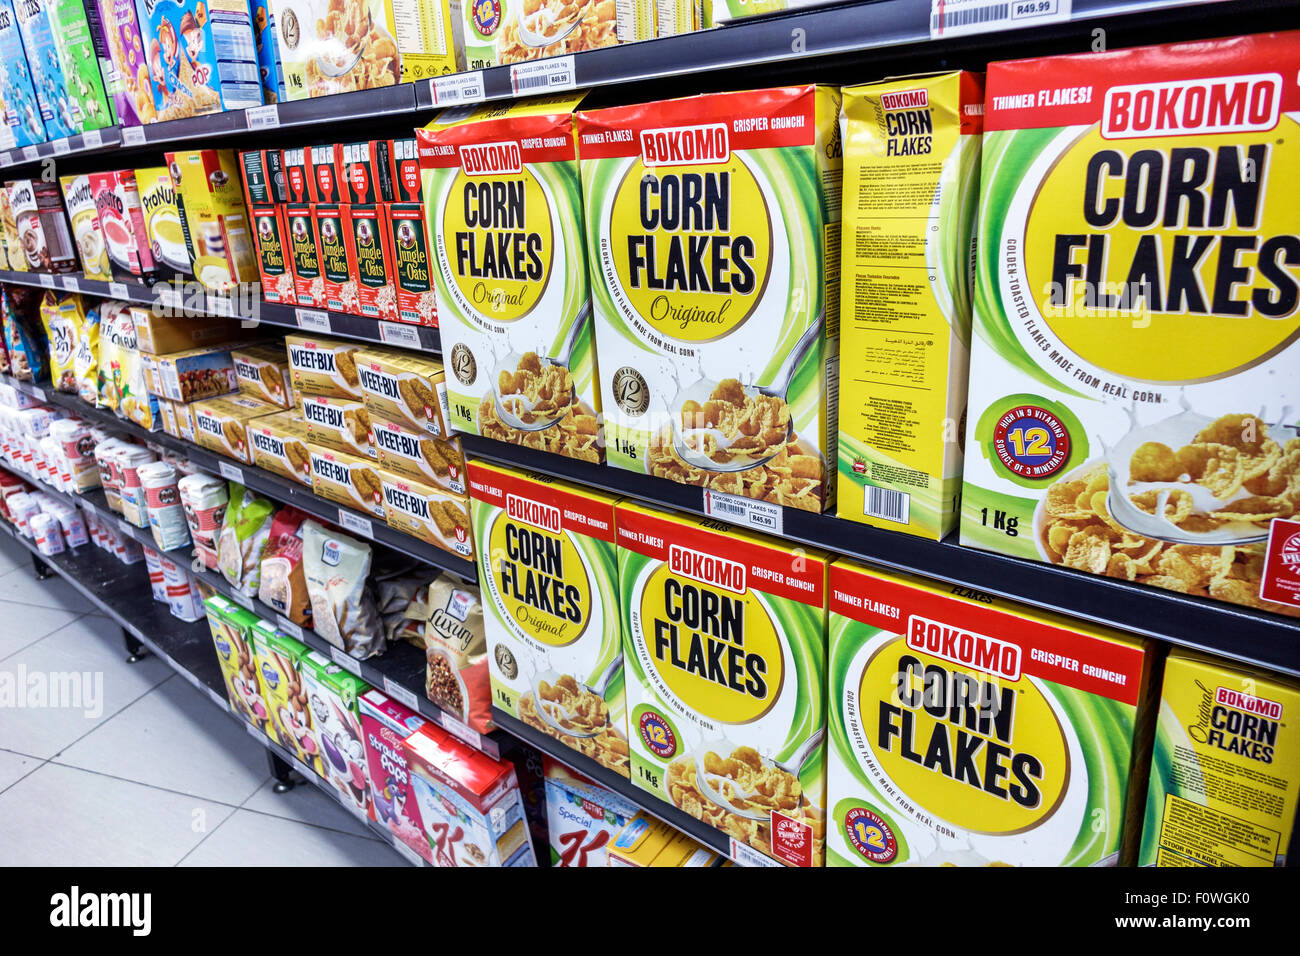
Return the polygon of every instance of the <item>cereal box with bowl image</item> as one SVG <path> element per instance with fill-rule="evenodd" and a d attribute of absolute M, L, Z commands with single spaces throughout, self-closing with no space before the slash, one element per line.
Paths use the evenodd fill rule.
<path fill-rule="evenodd" d="M 60 273 L 76 271 L 77 261 L 73 237 L 64 210 L 59 183 L 39 180 L 23 179 L 5 183 L 19 242 L 30 270 Z"/>
<path fill-rule="evenodd" d="M 260 106 L 263 102 L 258 63 L 248 0 L 135 0 L 140 32 L 146 43 L 145 61 L 153 91 L 154 120 L 161 121 Z"/>
<path fill-rule="evenodd" d="M 493 705 L 625 777 L 629 774 L 627 730 L 624 712 L 623 650 L 619 637 L 614 532 L 614 496 L 589 490 L 544 476 L 475 461 L 469 465 L 472 517 L 490 658 Z"/>
<path fill-rule="evenodd" d="M 1294 263 L 1300 211 L 1284 188 L 1300 141 L 1300 92 L 1286 79 L 1300 70 L 1300 34 L 1295 32 L 992 64 L 988 76 L 973 349 L 962 512 L 961 543 L 1015 556 L 1300 617 L 1300 590 L 1284 597 L 1268 589 L 1282 574 L 1280 555 L 1268 552 L 1269 529 L 1293 527 L 1300 507 L 1300 288 Z"/>
<path fill-rule="evenodd" d="M 168 167 L 159 166 L 135 169 L 135 179 L 152 259 L 161 271 L 176 277 L 189 278 L 194 275 L 194 253 L 183 206 L 178 202 L 176 187 Z"/>
<path fill-rule="evenodd" d="M 134 171 L 130 170 L 89 173 L 88 177 L 93 194 L 112 269 L 119 278 L 135 278 L 153 275 L 157 270 L 146 228 L 144 212 Z"/>
<path fill-rule="evenodd" d="M 587 241 L 608 463 L 617 467 L 813 512 L 821 512 L 834 496 L 830 472 L 836 459 L 834 384 L 838 329 L 839 177 L 838 91 L 825 86 L 800 86 L 694 97 L 578 113 L 578 125 Z"/>
<path fill-rule="evenodd" d="M 193 273 L 196 279 L 212 292 L 225 293 L 235 284 L 253 283 L 258 279 L 257 256 L 254 248 L 248 212 L 244 204 L 238 166 L 233 149 L 170 152 L 165 155 L 188 230 L 193 256 Z"/>
<path fill-rule="evenodd" d="M 467 114 L 464 109 L 447 110 L 417 134 L 438 317 L 445 343 L 452 428 L 591 462 L 601 461 L 595 349 L 585 248 L 582 235 L 582 192 L 575 146 L 574 111 L 586 94 L 571 93 L 506 105 L 486 104 Z"/>
<path fill-rule="evenodd" d="M 836 561 L 830 569 L 828 808 L 827 865 L 836 866 L 1112 866 L 1132 863 L 1144 801 L 1158 651 L 1147 641 L 998 598 L 898 573 L 871 570 L 848 561 Z"/>
<path fill-rule="evenodd" d="M 323 777 L 338 793 L 344 805 L 362 817 L 373 818 L 374 808 L 368 773 L 366 751 L 359 710 L 359 697 L 371 688 L 369 684 L 348 672 L 315 650 L 308 650 L 300 660 L 300 670 L 308 700 L 311 720 L 320 748 Z"/>
<path fill-rule="evenodd" d="M 362 348 L 355 343 L 297 335 L 285 336 L 285 343 L 288 354 L 291 385 L 296 395 L 303 396 L 320 395 L 330 397 L 361 399 L 363 395 L 357 367 L 357 354 Z"/>
<path fill-rule="evenodd" d="M 112 281 L 114 277 L 108 257 L 107 246 L 100 223 L 89 175 L 60 177 L 64 199 L 65 209 L 71 221 L 73 237 L 85 278 L 100 281 Z"/>
<path fill-rule="evenodd" d="M 369 347 L 355 354 L 355 367 L 366 405 L 372 417 L 396 422 L 441 438 L 449 437 L 448 398 L 443 364 L 435 359 L 407 351 Z"/>
<path fill-rule="evenodd" d="M 372 687 L 359 697 L 359 707 L 362 730 L 367 753 L 368 771 L 376 822 L 386 826 L 392 836 L 405 844 L 428 863 L 434 862 L 430 843 L 425 834 L 404 745 L 405 740 L 428 723 L 423 717 Z"/>
<path fill-rule="evenodd" d="M 5 148 L 34 145 L 46 141 L 46 133 L 42 115 L 42 106 L 33 87 L 34 75 L 28 65 L 12 0 L 0 0 L 0 99 L 3 103 L 4 127 L 7 132 L 0 131 L 0 136 L 6 140 Z"/>
<path fill-rule="evenodd" d="M 499 5 L 501 22 L 497 27 L 490 3 L 473 3 L 475 14 L 466 30 L 467 59 L 472 47 L 474 59 L 487 65 L 499 65 L 580 52 L 654 37 L 656 29 L 655 5 L 649 0 L 505 0 Z M 576 22 L 577 26 L 569 32 L 568 25 Z M 496 57 L 492 63 L 485 62 L 490 56 Z"/>
<path fill-rule="evenodd" d="M 274 19 L 287 99 L 292 100 L 394 85 L 402 80 L 402 58 L 399 52 L 391 0 L 270 0 L 269 9 Z"/>
<path fill-rule="evenodd" d="M 622 502 L 617 509 L 619 584 L 627 691 L 627 718 L 634 783 L 759 852 L 790 866 L 819 866 L 823 864 L 825 828 L 825 764 L 826 556 L 716 522 Z"/>
<path fill-rule="evenodd" d="M 548 756 L 544 760 L 544 781 L 549 849 L 551 865 L 561 867 L 607 867 L 607 846 L 639 812 L 637 805 L 620 794 L 603 786 Z"/>

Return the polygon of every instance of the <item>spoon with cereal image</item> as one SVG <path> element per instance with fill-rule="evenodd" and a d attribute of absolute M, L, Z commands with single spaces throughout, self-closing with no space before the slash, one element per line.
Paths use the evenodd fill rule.
<path fill-rule="evenodd" d="M 587 738 L 599 736 L 609 724 L 609 716 L 604 695 L 614 677 L 622 669 L 622 657 L 612 660 L 591 686 L 567 674 L 562 675 L 550 669 L 535 675 L 532 684 L 537 711 L 541 719 L 555 731 L 572 737 Z"/>
<path fill-rule="evenodd" d="M 680 391 L 674 400 L 670 415 L 672 423 L 674 452 L 687 464 L 713 472 L 737 472 L 759 467 L 778 455 L 793 435 L 793 420 L 786 400 L 793 374 L 823 334 L 824 323 L 820 319 L 803 333 L 770 384 L 761 386 L 745 385 L 735 378 L 715 382 L 703 377 Z"/>
<path fill-rule="evenodd" d="M 520 9 L 516 24 L 520 41 L 526 46 L 534 48 L 544 48 L 560 42 L 569 36 L 583 21 L 585 14 L 576 17 L 558 32 L 548 37 L 534 31 L 527 23 L 527 17 L 536 17 L 538 29 L 557 26 L 554 13 L 545 6 L 536 5 L 534 10 Z M 550 23 L 542 23 L 547 19 Z"/>
<path fill-rule="evenodd" d="M 573 402 L 575 394 L 570 368 L 573 351 L 580 335 L 588 326 L 590 306 L 587 302 L 575 319 L 557 356 L 540 356 L 531 350 L 522 354 L 511 351 L 499 361 L 492 378 L 495 411 L 502 423 L 511 428 L 528 432 L 537 432 L 551 427 L 565 418 Z"/>
<path fill-rule="evenodd" d="M 722 756 L 730 745 L 726 740 L 702 743 L 695 751 L 694 760 L 696 787 L 702 795 L 719 807 L 744 818 L 755 820 L 767 820 L 775 802 L 783 794 L 798 803 L 795 788 L 798 784 L 799 774 L 808 759 L 822 745 L 825 735 L 825 727 L 818 729 L 788 760 L 778 762 L 760 755 L 751 747 L 736 747 L 729 756 Z"/>

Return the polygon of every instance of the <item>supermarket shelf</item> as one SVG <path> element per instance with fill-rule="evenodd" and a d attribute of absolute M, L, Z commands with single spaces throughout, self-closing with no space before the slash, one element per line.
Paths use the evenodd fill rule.
<path fill-rule="evenodd" d="M 914 573 L 1188 647 L 1300 677 L 1300 620 L 1142 585 L 959 546 L 955 534 L 940 543 L 793 508 L 780 508 L 780 535 L 787 539 L 849 556 L 875 566 Z M 701 516 L 706 515 L 703 489 L 605 466 L 582 462 L 484 438 L 461 435 L 466 455 L 540 472 Z M 715 510 L 709 517 L 731 520 Z"/>
<path fill-rule="evenodd" d="M 301 309 L 256 298 L 246 302 L 236 298 L 205 293 L 202 298 L 164 283 L 151 286 L 139 281 L 109 282 L 87 279 L 82 273 L 56 274 L 0 270 L 0 282 L 76 292 L 140 304 L 190 310 L 195 314 L 215 315 L 282 328 L 307 331 L 384 345 L 437 353 L 442 351 L 438 329 L 404 323 L 382 321 L 334 311 Z"/>
<path fill-rule="evenodd" d="M 79 549 L 50 556 L 40 554 L 33 542 L 20 534 L 7 521 L 0 521 L 0 530 L 16 539 L 198 690 L 206 695 L 225 715 L 245 727 L 251 736 L 295 771 L 355 814 L 355 808 L 344 802 L 323 779 L 256 728 L 241 719 L 229 709 L 223 682 L 206 619 L 191 623 L 174 618 L 163 605 L 153 600 L 142 561 L 128 566 L 89 544 Z M 415 865 L 424 865 L 424 861 L 376 822 L 365 819 L 366 825 L 406 860 Z"/>

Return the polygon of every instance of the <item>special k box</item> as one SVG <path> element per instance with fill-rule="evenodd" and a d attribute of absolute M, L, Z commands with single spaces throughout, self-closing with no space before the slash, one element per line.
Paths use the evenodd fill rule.
<path fill-rule="evenodd" d="M 1139 639 L 985 595 L 966 592 L 915 577 L 869 570 L 845 560 L 831 565 L 828 685 L 828 865 L 1084 866 L 1129 863 L 1136 847 L 1145 792 L 1154 651 Z"/>
<path fill-rule="evenodd" d="M 621 621 L 633 783 L 758 851 L 792 866 L 821 866 L 825 855 L 825 611 L 827 560 L 823 554 L 716 522 L 621 502 L 616 511 Z"/>
<path fill-rule="evenodd" d="M 476 542 L 494 706 L 620 774 L 629 774 L 627 729 L 624 706 L 623 649 L 619 639 L 617 571 L 614 532 L 615 497 L 540 475 L 475 461 L 469 466 L 472 521 Z"/>
<path fill-rule="evenodd" d="M 1263 600 L 1282 567 L 1266 560 L 1269 530 L 1295 517 L 1300 504 L 1300 293 L 1294 262 L 1300 210 L 1292 191 L 1300 144 L 1300 33 L 1293 32 L 992 64 L 988 73 L 981 203 L 962 511 L 961 543 L 1047 563 L 1300 616 L 1300 593 Z"/>

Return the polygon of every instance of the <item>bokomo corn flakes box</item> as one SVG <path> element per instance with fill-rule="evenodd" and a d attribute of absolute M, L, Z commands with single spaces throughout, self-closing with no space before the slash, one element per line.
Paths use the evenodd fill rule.
<path fill-rule="evenodd" d="M 618 773 L 628 776 L 628 748 L 624 710 L 623 650 L 619 637 L 614 531 L 614 497 L 539 475 L 476 461 L 469 464 L 470 500 L 489 653 L 493 705 Z"/>
<path fill-rule="evenodd" d="M 1295 516 L 1300 504 L 1300 302 L 1295 256 L 1300 209 L 1286 188 L 1300 152 L 1300 90 L 1290 81 L 1300 68 L 1300 32 L 992 64 L 988 75 L 970 396 L 962 509 L 962 544 L 1294 615 L 1300 613 L 1300 588 L 1280 603 L 1260 599 L 1269 526 Z"/>
<path fill-rule="evenodd" d="M 1153 652 L 1139 639 L 983 595 L 905 575 L 873 571 L 847 561 L 836 561 L 830 569 L 828 808 L 827 865 L 1085 866 L 1130 863 L 1137 844 L 1154 705 Z"/>
<path fill-rule="evenodd" d="M 573 112 L 586 93 L 572 93 L 509 104 L 484 104 L 467 115 L 464 109 L 447 110 L 417 134 L 440 329 L 444 341 L 452 429 L 594 462 L 601 460 L 595 375 L 596 364 L 585 248 L 582 233 L 582 189 L 579 178 Z"/>
<path fill-rule="evenodd" d="M 957 526 L 962 463 L 960 422 L 967 397 L 974 231 L 983 107 L 982 76 L 954 71 L 843 88 L 842 114 L 844 142 L 843 274 L 853 279 L 841 296 L 841 325 L 837 513 L 842 518 L 940 540 Z"/>
<path fill-rule="evenodd" d="M 1300 787 L 1300 736 L 1295 729 L 1295 716 L 1300 707 L 1300 683 L 1179 648 L 1171 653 L 1166 663 L 1139 865 L 1174 866 L 1284 866 L 1292 836 Z"/>
<path fill-rule="evenodd" d="M 832 87 L 801 86 L 693 97 L 579 113 L 579 142 L 607 460 L 613 466 L 820 513 L 833 493 L 827 466 L 836 460 L 833 392 L 839 316 L 839 93 Z"/>
<path fill-rule="evenodd" d="M 689 517 L 622 502 L 616 512 L 619 577 L 633 783 L 732 836 L 733 841 L 793 866 L 821 866 L 824 860 L 825 773 L 826 556 L 707 519 Z"/>

